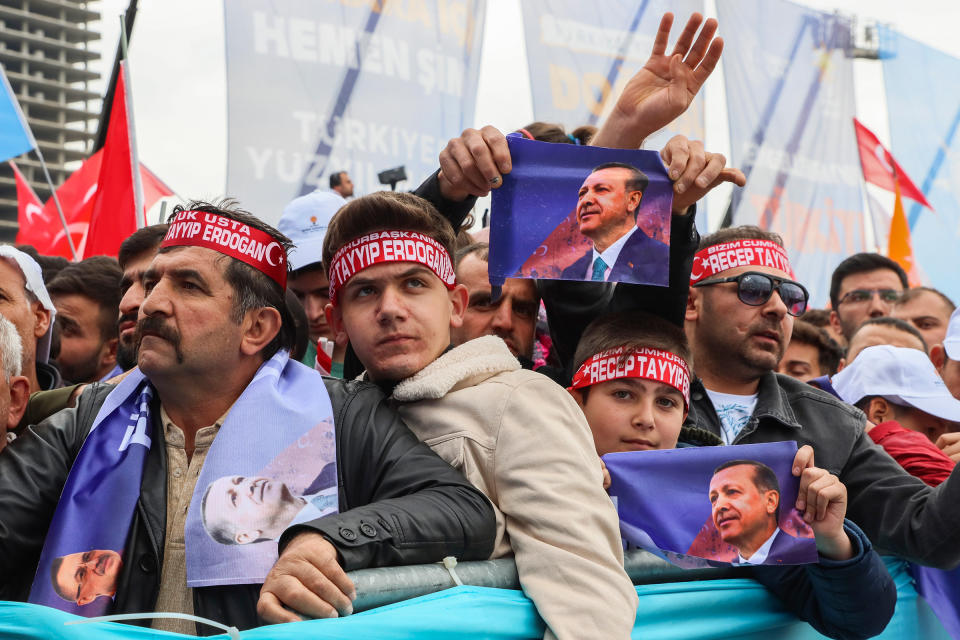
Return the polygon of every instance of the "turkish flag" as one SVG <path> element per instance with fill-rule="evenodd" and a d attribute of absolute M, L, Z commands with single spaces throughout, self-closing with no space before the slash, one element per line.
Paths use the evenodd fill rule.
<path fill-rule="evenodd" d="M 902 195 L 910 198 L 932 210 L 933 208 L 896 160 L 871 131 L 854 118 L 854 122 L 863 174 L 865 181 L 890 191 L 895 191 L 897 185 Z"/>
<path fill-rule="evenodd" d="M 134 161 L 131 145 L 132 132 L 130 127 L 129 108 L 125 87 L 126 63 L 122 62 L 117 80 L 108 129 L 105 141 L 97 189 L 93 204 L 83 256 L 106 255 L 116 257 L 121 242 L 138 228 L 138 218 L 144 214 L 136 211 L 134 191 Z"/>
<path fill-rule="evenodd" d="M 46 246 L 49 241 L 51 227 L 42 206 L 41 202 L 14 162 L 9 161 L 14 173 L 16 186 L 18 207 L 18 223 L 19 227 L 16 239 L 16 244 L 25 244 Z"/>

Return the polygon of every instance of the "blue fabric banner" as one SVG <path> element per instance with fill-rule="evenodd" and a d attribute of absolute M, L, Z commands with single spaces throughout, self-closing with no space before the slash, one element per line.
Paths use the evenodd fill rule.
<path fill-rule="evenodd" d="M 717 0 L 718 17 L 727 44 L 723 56 L 730 134 L 731 165 L 741 168 L 748 178 L 745 189 L 735 189 L 731 207 L 733 225 L 755 224 L 782 235 L 798 279 L 810 290 L 812 306 L 823 306 L 828 297 L 830 275 L 839 262 L 849 255 L 864 250 L 861 172 L 852 122 L 855 112 L 852 58 L 848 57 L 850 25 L 841 15 L 821 13 L 783 0 Z"/>
<path fill-rule="evenodd" d="M 346 617 L 269 626 L 240 632 L 240 637 L 246 640 L 352 640 L 358 638 L 440 640 L 481 637 L 490 640 L 540 640 L 545 630 L 533 604 L 521 591 L 462 586 Z M 638 640 L 704 640 L 753 639 L 804 640 L 825 638 L 786 610 L 779 600 L 752 579 L 727 579 L 636 586 L 640 602 L 632 637 Z M 3 601 L 0 605 L 0 637 L 12 640 L 161 640 L 173 637 L 166 632 L 108 622 L 67 626 L 63 624 L 82 619 L 51 608 Z M 950 640 L 924 601 L 918 596 L 903 561 L 888 559 L 887 564 L 897 586 L 898 598 L 894 616 L 879 640 Z M 227 638 L 226 633 L 214 637 Z"/>
<path fill-rule="evenodd" d="M 666 286 L 668 282 L 669 236 L 672 201 L 672 187 L 658 152 L 638 150 L 618 150 L 532 141 L 513 134 L 507 137 L 513 167 L 500 188 L 492 192 L 489 274 L 491 283 L 500 286 L 507 277 L 618 281 Z M 597 263 L 596 251 L 606 262 Z M 619 166 L 603 168 L 615 161 Z"/>
<path fill-rule="evenodd" d="M 960 242 L 960 122 L 960 84 L 943 79 L 960 77 L 960 60 L 895 32 L 891 32 L 893 56 L 882 60 L 891 140 L 891 151 L 934 207 L 933 212 L 905 198 L 904 204 L 910 225 L 914 255 L 924 279 L 956 301 L 960 300 L 960 280 L 956 276 L 957 247 Z"/>
<path fill-rule="evenodd" d="M 2 76 L 3 90 L 0 94 L 0 161 L 8 160 L 27 152 L 36 147 L 36 142 L 28 125 L 11 86 L 7 78 L 5 69 L 0 64 L 0 76 Z"/>
<path fill-rule="evenodd" d="M 284 206 L 295 197 L 328 186 L 330 172 L 348 171 L 359 195 L 383 189 L 376 174 L 403 164 L 410 182 L 399 186 L 412 188 L 438 167 L 438 154 L 448 140 L 473 124 L 479 55 L 486 5 L 486 0 L 424 0 L 420 2 L 376 2 L 293 0 L 277 4 L 268 0 L 232 0 L 224 2 L 228 107 L 228 151 L 227 192 L 260 217 L 275 224 Z"/>
<path fill-rule="evenodd" d="M 649 56 L 661 17 L 668 10 L 675 14 L 674 24 L 667 50 L 671 51 L 676 39 L 690 14 L 704 11 L 704 0 L 640 0 L 608 0 L 601 5 L 574 0 L 525 0 L 520 3 L 523 16 L 534 120 L 563 124 L 568 132 L 581 125 L 596 124 L 602 121 L 627 82 L 643 65 Z M 704 100 L 702 91 L 683 115 L 668 127 L 649 137 L 643 148 L 658 150 L 674 135 L 681 134 L 696 140 L 704 140 Z M 705 202 L 698 205 L 697 225 L 706 223 Z"/>

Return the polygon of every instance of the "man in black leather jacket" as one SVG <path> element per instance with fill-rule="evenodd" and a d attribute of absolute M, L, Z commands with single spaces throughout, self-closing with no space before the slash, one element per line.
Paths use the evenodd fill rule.
<path fill-rule="evenodd" d="M 141 349 L 141 364 L 157 390 L 152 413 L 152 445 L 147 456 L 138 499 L 124 551 L 113 613 L 154 611 L 161 590 L 187 589 L 186 584 L 163 584 L 166 555 L 169 551 L 168 495 L 169 465 L 160 405 L 186 434 L 191 426 L 211 424 L 204 414 L 223 412 L 219 405 L 231 406 L 273 346 L 284 349 L 289 338 L 281 321 L 283 305 L 281 288 L 275 286 L 278 300 L 248 309 L 239 323 L 223 319 L 216 297 L 231 305 L 248 298 L 231 275 L 231 269 L 248 269 L 247 278 L 265 276 L 234 258 L 225 258 L 211 249 L 193 246 L 162 249 L 145 288 L 163 301 L 145 300 L 140 316 L 162 317 L 164 329 L 152 332 L 149 348 Z M 431 562 L 451 554 L 465 560 L 488 558 L 493 546 L 494 516 L 487 499 L 409 432 L 375 386 L 363 383 L 326 380 L 335 421 L 340 513 L 314 521 L 308 536 L 313 547 L 330 548 L 334 561 L 324 569 L 337 574 L 362 567 Z M 68 474 L 112 385 L 95 384 L 83 392 L 76 408 L 67 409 L 28 429 L 0 458 L 0 582 L 5 597 L 25 597 L 48 529 Z M 256 626 L 259 584 L 193 588 L 192 613 L 241 628 Z M 190 346 L 203 350 L 196 337 L 203 326 L 235 327 L 239 353 L 205 349 L 206 364 L 189 353 Z M 232 394 L 216 381 L 216 377 L 240 381 Z M 254 222 L 237 213 L 220 209 L 218 213 L 253 226 Z M 215 376 L 202 382 L 195 379 L 201 367 Z M 174 358 L 174 343 L 184 348 L 181 363 Z M 167 329 L 183 334 L 171 340 Z M 198 387 L 193 394 L 184 382 Z M 194 431 L 187 440 L 192 451 Z M 268 290 L 276 284 L 266 279 Z"/>

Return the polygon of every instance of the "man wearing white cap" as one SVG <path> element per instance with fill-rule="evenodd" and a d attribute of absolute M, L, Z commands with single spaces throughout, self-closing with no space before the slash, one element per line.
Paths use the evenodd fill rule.
<path fill-rule="evenodd" d="M 960 399 L 960 309 L 956 309 L 951 315 L 943 344 L 934 345 L 930 351 L 930 358 L 947 387 L 955 398 Z M 938 439 L 937 444 L 943 451 L 955 461 L 960 461 L 960 433 L 946 433 Z"/>
<path fill-rule="evenodd" d="M 14 324 L 22 341 L 22 373 L 30 382 L 30 392 L 53 389 L 62 385 L 58 369 L 48 363 L 51 339 L 56 311 L 43 282 L 41 268 L 28 254 L 4 244 L 0 249 L 0 298 L 0 313 Z"/>
<path fill-rule="evenodd" d="M 302 362 L 312 367 L 317 359 L 317 344 L 320 339 L 332 340 L 333 335 L 326 321 L 325 308 L 329 301 L 329 281 L 325 274 L 321 260 L 323 239 L 331 218 L 347 201 L 340 195 L 332 191 L 317 190 L 293 200 L 284 209 L 277 228 L 290 238 L 296 248 L 289 254 L 289 262 L 292 270 L 288 278 L 288 286 L 302 304 L 308 321 L 308 348 Z M 321 362 L 322 371 L 341 377 L 344 347 L 335 348 L 329 363 Z"/>
<path fill-rule="evenodd" d="M 920 452 L 926 449 L 922 440 L 907 437 L 901 431 L 905 429 L 921 434 L 932 443 L 943 434 L 954 430 L 960 422 L 960 401 L 952 396 L 928 358 L 919 350 L 879 344 L 863 350 L 853 362 L 833 378 L 833 384 L 843 400 L 862 409 L 874 426 L 870 432 L 871 438 L 902 463 L 900 456 L 889 450 L 883 439 L 889 433 L 901 439 L 900 447 Z M 942 455 L 939 463 L 935 460 L 933 466 L 944 469 L 948 475 L 954 464 Z M 914 475 L 922 476 L 910 469 Z"/>

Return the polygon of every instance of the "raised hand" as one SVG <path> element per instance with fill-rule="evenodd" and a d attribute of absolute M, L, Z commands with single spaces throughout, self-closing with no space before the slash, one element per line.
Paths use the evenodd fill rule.
<path fill-rule="evenodd" d="M 673 214 L 683 214 L 693 204 L 704 197 L 708 192 L 723 182 L 730 182 L 740 187 L 745 186 L 746 178 L 740 169 L 725 167 L 726 158 L 722 154 L 706 152 L 702 142 L 689 140 L 685 137 L 678 135 L 670 139 L 660 153 L 663 161 L 667 168 L 670 179 L 674 181 Z"/>
<path fill-rule="evenodd" d="M 647 136 L 670 123 L 686 110 L 719 61 L 723 47 L 722 38 L 714 38 L 717 28 L 717 21 L 711 18 L 703 22 L 703 16 L 698 13 L 692 14 L 669 56 L 666 52 L 674 14 L 666 13 L 661 20 L 650 57 L 645 64 L 628 82 L 608 118 L 591 142 L 592 145 L 616 148 L 638 148 Z M 704 27 L 694 41 L 698 29 L 702 22 Z"/>
<path fill-rule="evenodd" d="M 439 176 L 439 184 L 442 195 L 449 200 L 461 201 L 471 195 L 479 197 L 487 195 L 491 189 L 502 185 L 502 174 L 510 173 L 512 166 L 507 141 L 503 134 L 494 127 L 488 125 L 479 130 L 467 129 L 458 137 L 450 140 L 439 156 L 441 170 Z"/>

